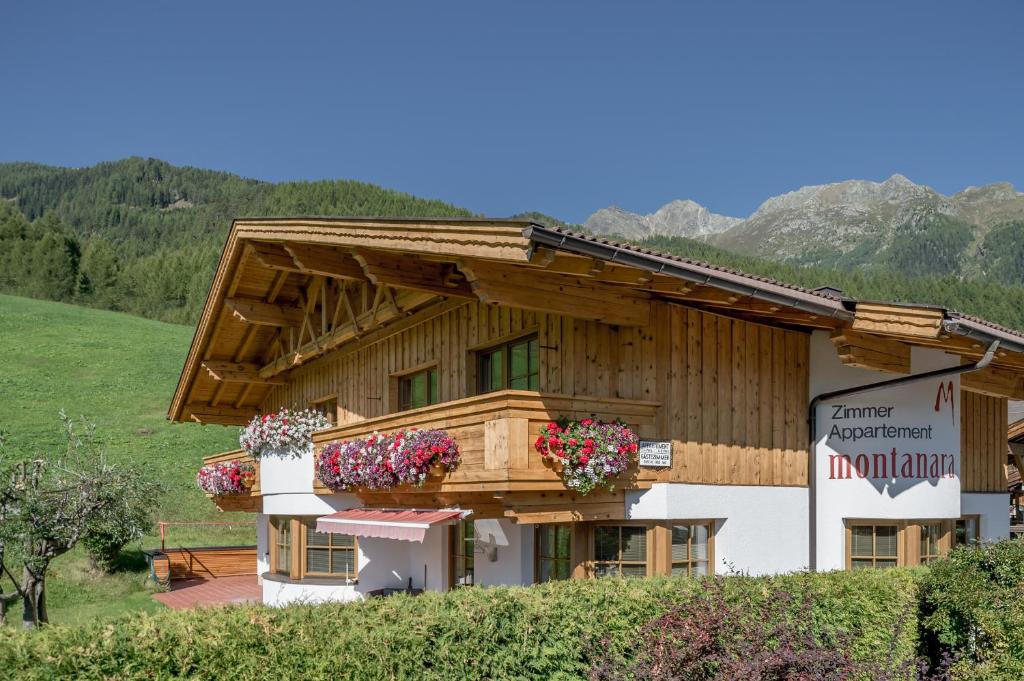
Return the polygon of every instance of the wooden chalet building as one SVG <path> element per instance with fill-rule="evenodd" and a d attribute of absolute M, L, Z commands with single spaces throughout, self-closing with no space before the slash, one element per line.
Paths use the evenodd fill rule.
<path fill-rule="evenodd" d="M 553 578 L 724 572 L 728 566 L 755 574 L 917 564 L 941 555 L 957 542 L 1008 535 L 1006 478 L 1007 399 L 1024 399 L 1024 335 L 934 306 L 855 301 L 832 289 L 808 289 L 523 221 L 394 219 L 272 218 L 234 221 L 170 409 L 172 421 L 243 425 L 255 415 L 287 407 L 320 408 L 334 425 L 314 435 L 314 446 L 410 427 L 446 429 L 460 445 L 461 466 L 424 486 L 334 493 L 316 480 L 312 458 L 262 459 L 251 493 L 214 499 L 222 508 L 253 511 L 258 521 L 258 563 L 266 602 L 355 598 L 383 589 L 446 589 L 465 584 L 526 584 Z M 623 420 L 642 438 L 640 463 L 621 477 L 614 491 L 574 495 L 533 445 L 542 425 L 560 417 Z M 330 533 L 317 532 L 317 519 L 342 518 Z M 208 457 L 207 462 L 245 457 L 238 450 Z"/>

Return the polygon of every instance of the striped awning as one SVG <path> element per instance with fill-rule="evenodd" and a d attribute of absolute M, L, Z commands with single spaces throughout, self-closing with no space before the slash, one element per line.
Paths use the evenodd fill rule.
<path fill-rule="evenodd" d="M 323 533 L 334 533 L 366 537 L 382 538 L 422 542 L 428 529 L 433 526 L 454 523 L 471 512 L 467 510 L 451 509 L 378 509 L 361 508 L 345 510 L 317 518 L 316 531 Z"/>

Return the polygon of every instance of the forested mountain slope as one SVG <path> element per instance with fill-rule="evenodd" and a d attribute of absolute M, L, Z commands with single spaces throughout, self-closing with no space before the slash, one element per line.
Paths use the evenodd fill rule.
<path fill-rule="evenodd" d="M 331 181 L 271 183 L 245 179 L 228 173 L 174 166 L 156 159 L 132 158 L 79 169 L 61 168 L 29 163 L 0 163 L 0 241 L 0 291 L 126 311 L 167 321 L 193 323 L 203 302 L 231 219 L 241 216 L 308 215 L 361 215 L 466 217 L 473 213 L 440 201 L 427 200 L 369 184 L 343 180 Z"/>
<path fill-rule="evenodd" d="M 220 172 L 173 166 L 160 160 L 133 158 L 78 170 L 27 163 L 0 164 L 0 291 L 124 311 L 167 321 L 193 323 L 203 303 L 229 224 L 234 217 L 286 215 L 469 217 L 474 213 L 441 201 L 423 199 L 365 183 L 346 181 L 267 183 Z M 832 285 L 856 297 L 939 304 L 1024 330 L 1024 226 L 1011 222 L 990 229 L 980 241 L 947 215 L 931 215 L 881 252 L 852 250 L 838 259 L 820 258 L 816 266 L 802 266 L 799 260 L 781 262 L 736 254 L 699 240 L 653 235 L 640 244 L 811 287 Z M 573 227 L 553 217 L 525 211 L 517 216 L 561 227 Z M 962 255 L 970 246 L 985 269 L 964 268 Z"/>

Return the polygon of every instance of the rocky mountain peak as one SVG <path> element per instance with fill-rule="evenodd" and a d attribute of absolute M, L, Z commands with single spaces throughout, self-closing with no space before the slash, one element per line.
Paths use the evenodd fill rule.
<path fill-rule="evenodd" d="M 640 239 L 652 236 L 683 236 L 691 238 L 702 238 L 725 231 L 740 221 L 740 219 L 714 213 L 694 200 L 672 200 L 651 214 L 644 215 L 630 212 L 614 205 L 598 210 L 588 218 L 584 224 L 586 230 L 596 234 L 615 234 L 634 239 Z"/>

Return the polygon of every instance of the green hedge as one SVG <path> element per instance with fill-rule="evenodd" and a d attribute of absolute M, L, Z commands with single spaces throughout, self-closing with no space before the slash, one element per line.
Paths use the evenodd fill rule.
<path fill-rule="evenodd" d="M 601 641 L 627 656 L 641 627 L 664 611 L 665 604 L 682 602 L 699 587 L 694 579 L 655 579 L 568 581 L 527 588 L 477 588 L 411 598 L 404 595 L 358 603 L 280 608 L 234 607 L 203 611 L 168 611 L 75 628 L 55 625 L 34 634 L 9 629 L 0 632 L 0 674 L 22 679 L 70 678 L 83 679 L 184 677 L 200 679 L 262 678 L 445 679 L 470 678 L 515 679 L 564 679 L 584 677 Z M 799 574 L 766 578 L 728 577 L 725 581 L 728 600 L 750 605 L 753 612 L 773 589 L 812 598 L 816 631 L 845 631 L 852 637 L 851 653 L 861 659 L 911 660 L 917 652 L 917 585 L 922 573 L 905 569 L 851 573 Z"/>
<path fill-rule="evenodd" d="M 933 660 L 945 650 L 952 652 L 956 662 L 953 671 L 956 678 L 983 679 L 1024 679 L 1024 540 L 1004 540 L 991 545 L 956 548 L 946 560 L 935 561 L 921 584 L 921 611 L 924 648 Z"/>

